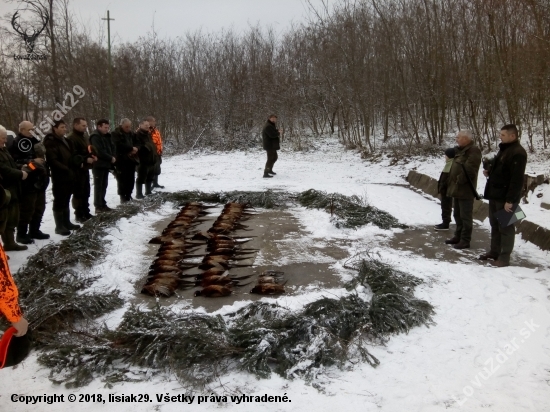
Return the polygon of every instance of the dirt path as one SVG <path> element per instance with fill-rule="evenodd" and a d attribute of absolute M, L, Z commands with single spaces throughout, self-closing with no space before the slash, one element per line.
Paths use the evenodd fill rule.
<path fill-rule="evenodd" d="M 237 287 L 231 296 L 219 298 L 205 298 L 192 296 L 200 287 L 177 290 L 173 297 L 159 299 L 160 304 L 169 306 L 181 300 L 188 300 L 194 308 L 203 307 L 210 312 L 240 300 L 255 301 L 264 297 L 249 293 L 261 272 L 270 269 L 285 272 L 287 294 L 292 294 L 303 288 L 328 288 L 340 286 L 340 278 L 331 266 L 335 262 L 348 256 L 347 251 L 339 247 L 350 243 L 345 241 L 331 242 L 313 241 L 300 225 L 297 219 L 289 211 L 273 210 L 258 210 L 259 214 L 243 223 L 249 227 L 249 231 L 235 231 L 230 235 L 239 236 L 251 236 L 251 240 L 243 244 L 242 248 L 259 249 L 259 253 L 252 254 L 250 259 L 234 262 L 238 264 L 255 266 L 231 268 L 229 273 L 234 276 L 252 276 L 240 282 L 247 285 Z M 156 299 L 139 293 L 145 281 L 146 271 L 144 267 L 144 277 L 136 285 L 136 294 L 135 303 L 144 303 L 152 307 Z M 207 230 L 219 215 L 220 209 L 209 209 L 209 214 L 195 230 Z M 174 217 L 171 217 L 158 222 L 155 226 L 159 234 Z M 147 254 L 153 260 L 158 249 L 158 245 L 150 245 Z M 202 247 L 192 253 L 197 255 L 206 254 L 206 248 Z M 189 269 L 183 273 L 201 273 L 199 269 Z M 193 262 L 199 262 L 202 258 L 195 258 Z"/>
<path fill-rule="evenodd" d="M 444 244 L 445 240 L 451 238 L 454 233 L 455 225 L 451 224 L 450 230 L 446 231 L 436 231 L 430 226 L 420 226 L 404 230 L 402 233 L 397 233 L 384 244 L 397 250 L 409 251 L 413 253 L 429 259 L 434 259 L 452 262 L 459 261 L 466 264 L 486 265 L 489 263 L 478 260 L 478 256 L 488 250 L 490 243 L 490 233 L 484 228 L 475 224 L 472 237 L 471 248 L 463 250 L 456 250 L 450 245 Z M 536 268 L 537 265 L 527 260 L 517 256 L 517 254 L 512 254 L 512 258 L 511 265 L 529 268 Z"/>

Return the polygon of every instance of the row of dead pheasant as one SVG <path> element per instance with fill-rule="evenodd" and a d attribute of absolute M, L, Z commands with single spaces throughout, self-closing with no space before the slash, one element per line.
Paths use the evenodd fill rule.
<path fill-rule="evenodd" d="M 207 214 L 206 210 L 213 206 L 206 206 L 200 203 L 193 202 L 184 206 L 175 218 L 159 236 L 151 239 L 150 243 L 161 244 L 156 258 L 151 266 L 148 279 L 141 292 L 155 296 L 170 296 L 179 288 L 190 288 L 202 285 L 202 290 L 196 291 L 194 296 L 215 297 L 229 296 L 235 287 L 244 285 L 239 282 L 251 276 L 234 277 L 229 275 L 229 268 L 249 266 L 241 265 L 235 262 L 252 258 L 251 254 L 258 250 L 241 248 L 242 244 L 248 242 L 251 238 L 228 236 L 231 232 L 238 229 L 243 230 L 248 229 L 241 222 L 253 215 L 246 205 L 238 203 L 228 203 L 210 229 L 206 232 L 197 232 L 190 241 L 185 239 L 191 230 L 204 221 L 201 217 Z M 268 271 L 261 274 L 257 283 L 250 292 L 260 294 L 282 294 L 285 290 L 281 272 Z M 183 272 L 198 265 L 187 261 L 187 259 L 204 256 L 191 254 L 205 241 L 207 242 L 207 252 L 198 267 L 203 273 L 195 274 L 184 274 Z M 195 278 L 191 282 L 188 278 Z"/>

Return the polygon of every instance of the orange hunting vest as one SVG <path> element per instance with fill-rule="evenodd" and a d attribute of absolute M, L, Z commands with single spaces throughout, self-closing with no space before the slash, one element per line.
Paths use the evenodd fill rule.
<path fill-rule="evenodd" d="M 7 319 L 11 324 L 18 321 L 22 318 L 22 313 L 18 301 L 18 291 L 9 268 L 7 258 L 4 251 L 3 246 L 0 245 L 0 311 Z"/>
<path fill-rule="evenodd" d="M 157 152 L 160 156 L 162 153 L 162 140 L 161 135 L 158 129 L 156 128 L 151 128 L 150 131 L 153 142 L 157 148 Z"/>

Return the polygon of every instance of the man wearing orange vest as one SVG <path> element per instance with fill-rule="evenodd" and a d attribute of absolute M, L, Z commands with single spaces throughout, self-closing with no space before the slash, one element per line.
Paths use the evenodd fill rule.
<path fill-rule="evenodd" d="M 159 131 L 156 127 L 156 119 L 152 116 L 148 116 L 147 120 L 150 126 L 150 132 L 153 142 L 157 149 L 158 159 L 154 167 L 154 173 L 153 188 L 164 188 L 164 186 L 159 185 L 158 181 L 158 177 L 162 171 L 160 166 L 162 162 L 162 140 L 161 135 Z"/>
<path fill-rule="evenodd" d="M 27 333 L 28 327 L 28 321 L 22 316 L 22 312 L 18 302 L 18 291 L 10 271 L 5 253 L 3 248 L 0 244 L 0 311 L 18 332 L 14 336 L 23 336 Z"/>

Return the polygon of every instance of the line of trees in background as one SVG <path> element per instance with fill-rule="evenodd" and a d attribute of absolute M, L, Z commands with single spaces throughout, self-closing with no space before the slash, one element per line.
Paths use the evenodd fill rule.
<path fill-rule="evenodd" d="M 548 146 L 550 90 L 550 2 L 544 0 L 342 0 L 332 9 L 311 8 L 309 21 L 277 36 L 269 27 L 252 27 L 241 35 L 230 30 L 215 33 L 189 32 L 180 37 L 161 39 L 152 28 L 138 41 L 118 45 L 113 51 L 115 111 L 117 119 L 125 117 L 135 120 L 150 113 L 157 118 L 169 146 L 178 151 L 200 146 L 222 149 L 257 146 L 259 133 L 269 113 L 277 113 L 285 131 L 285 138 L 296 150 L 308 145 L 308 135 L 336 134 L 344 144 L 371 152 L 387 145 L 398 144 L 411 148 L 423 145 L 440 145 L 447 134 L 462 128 L 473 129 L 478 145 L 490 149 L 494 148 L 499 128 L 506 123 L 517 123 L 531 150 L 537 149 L 532 136 L 542 134 L 544 148 Z M 95 37 L 72 16 L 69 0 L 38 0 L 50 14 L 50 23 L 36 44 L 49 56 L 45 61 L 14 60 L 13 55 L 24 53 L 24 43 L 9 28 L 0 33 L 0 122 L 12 129 L 24 118 L 40 123 L 44 112 L 50 112 L 76 84 L 81 86 L 87 94 L 67 116 L 94 119 L 109 116 L 108 61 L 105 39 Z"/>

